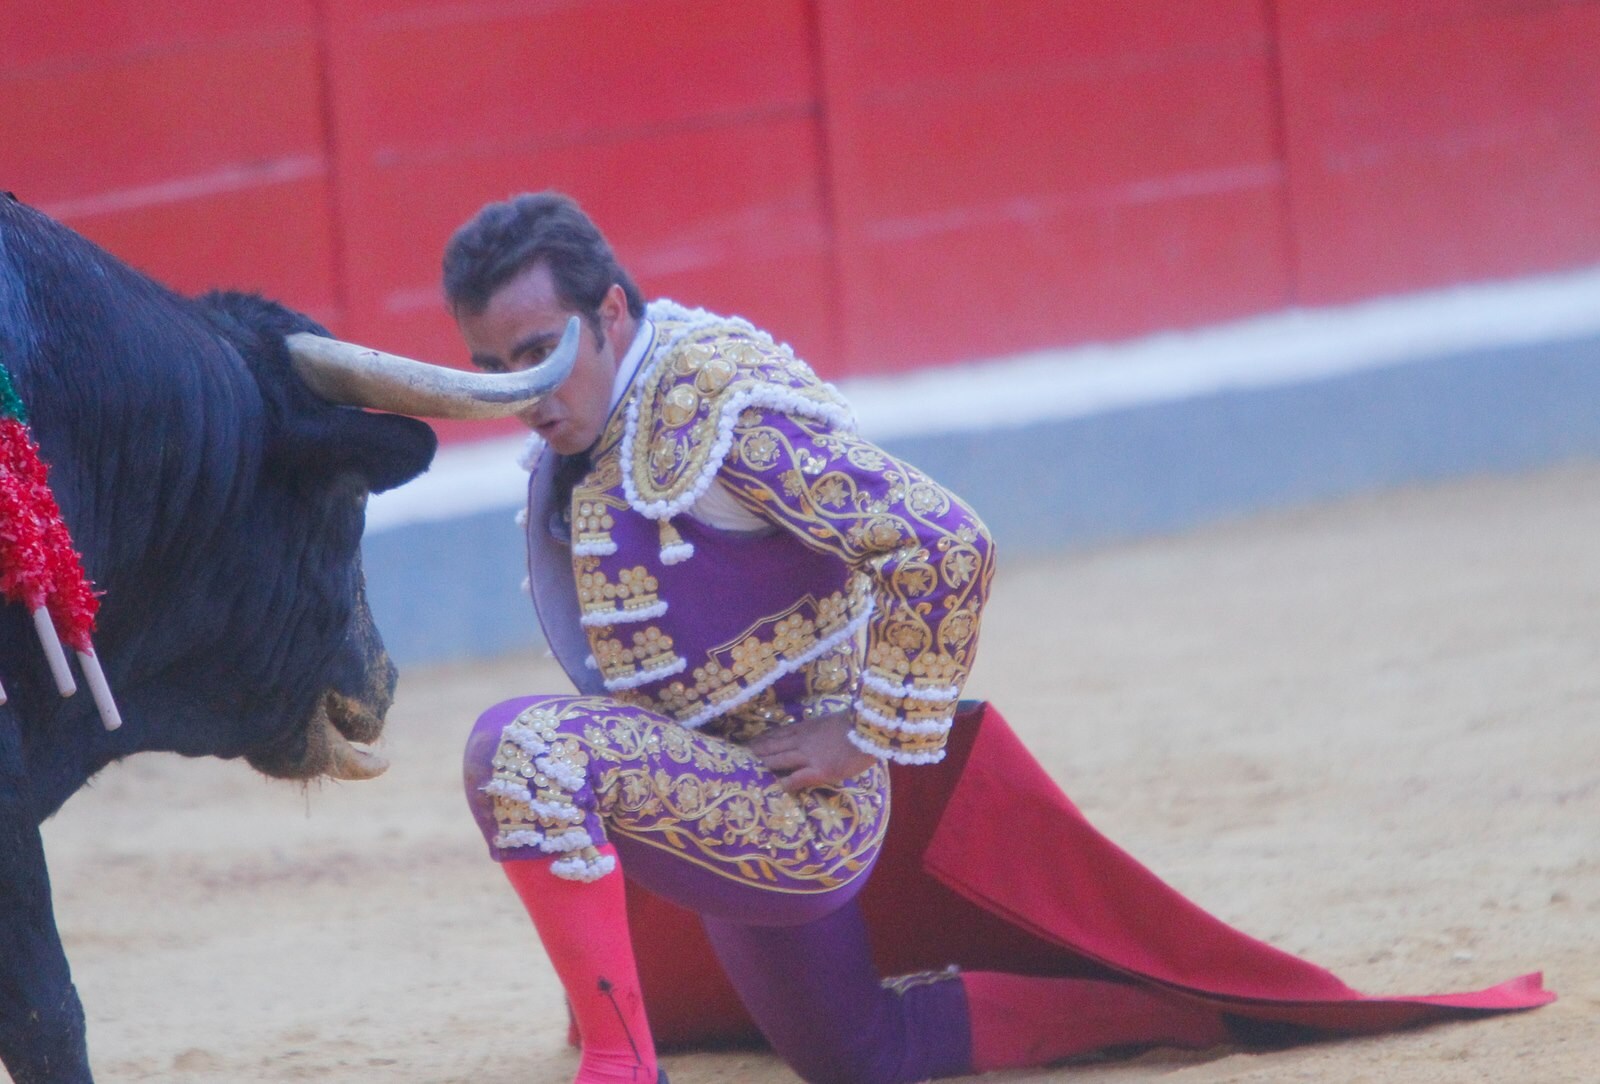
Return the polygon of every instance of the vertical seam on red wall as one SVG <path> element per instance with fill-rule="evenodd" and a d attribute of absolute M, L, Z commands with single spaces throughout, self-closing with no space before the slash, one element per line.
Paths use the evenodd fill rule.
<path fill-rule="evenodd" d="M 863 276 L 861 249 L 864 213 L 858 177 L 848 172 L 856 167 L 853 143 L 858 138 L 859 88 L 852 84 L 853 73 L 847 59 L 839 54 L 849 49 L 850 0 L 813 0 L 816 13 L 820 115 L 827 130 L 825 166 L 833 228 L 833 255 L 838 353 L 843 375 L 861 371 L 867 352 L 862 340 L 873 331 L 862 316 Z"/>
<path fill-rule="evenodd" d="M 351 303 L 346 266 L 346 238 L 343 219 L 343 193 L 341 181 L 337 119 L 331 73 L 330 19 L 327 10 L 327 0 L 312 0 L 315 28 L 318 100 L 322 123 L 327 182 L 326 216 L 332 265 L 330 279 L 339 322 L 348 326 L 351 315 Z"/>
<path fill-rule="evenodd" d="M 1267 56 L 1269 71 L 1269 90 L 1274 142 L 1283 177 L 1279 198 L 1282 222 L 1281 242 L 1287 282 L 1287 301 L 1292 305 L 1301 305 L 1303 296 L 1300 248 L 1294 194 L 1295 179 L 1289 149 L 1289 126 L 1282 43 L 1282 23 L 1279 17 L 1279 0 L 1262 0 L 1263 19 L 1267 34 Z"/>
<path fill-rule="evenodd" d="M 829 71 L 825 59 L 821 6 L 827 0 L 812 0 L 808 5 L 811 57 L 816 80 L 815 114 L 819 196 L 827 239 L 827 276 L 826 293 L 830 325 L 826 341 L 835 362 L 842 369 L 849 365 L 846 331 L 843 325 L 845 317 L 841 237 L 837 192 Z"/>

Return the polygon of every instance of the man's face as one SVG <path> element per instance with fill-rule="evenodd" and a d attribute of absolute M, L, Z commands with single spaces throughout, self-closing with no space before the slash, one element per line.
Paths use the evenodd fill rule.
<path fill-rule="evenodd" d="M 582 319 L 578 354 L 571 373 L 556 391 L 518 416 L 558 453 L 568 455 L 584 451 L 598 439 L 608 416 L 611 392 L 621 356 L 626 353 L 636 329 L 620 286 L 613 285 L 599 308 L 600 336 L 588 320 Z M 538 263 L 494 293 L 482 313 L 456 313 L 458 327 L 477 367 L 492 372 L 525 370 L 543 361 L 558 343 L 570 317 L 581 314 L 562 306 L 547 266 Z"/>

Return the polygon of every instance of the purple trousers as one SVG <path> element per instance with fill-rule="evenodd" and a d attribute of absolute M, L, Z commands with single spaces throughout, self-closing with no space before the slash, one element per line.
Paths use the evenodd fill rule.
<path fill-rule="evenodd" d="M 874 967 L 857 896 L 870 874 L 887 826 L 890 807 L 887 772 L 882 764 L 837 788 L 814 788 L 792 797 L 744 746 L 602 696 L 542 696 L 503 701 L 481 715 L 467 742 L 463 777 L 469 804 L 495 861 L 552 856 L 559 874 L 582 880 L 609 874 L 593 849 L 606 840 L 614 844 L 628 876 L 657 894 L 700 915 L 719 960 L 749 1012 L 774 1049 L 804 1080 L 818 1084 L 896 1084 L 972 1072 L 969 1022 L 963 985 L 948 971 L 882 981 Z"/>

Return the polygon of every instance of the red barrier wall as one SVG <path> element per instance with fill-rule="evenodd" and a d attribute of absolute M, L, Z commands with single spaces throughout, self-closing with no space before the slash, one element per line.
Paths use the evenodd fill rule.
<path fill-rule="evenodd" d="M 300 0 L 267 5 L 215 4 L 205 0 L 169 0 L 159 6 L 123 0 L 23 6 L 15 0 L 0 0 L 15 11 L 0 15 L 0 102 L 0 186 L 60 218 L 139 267 L 182 290 L 196 290 L 221 284 L 265 291 L 336 324 L 342 318 L 328 153 L 320 80 L 320 31 L 311 2 Z"/>
<path fill-rule="evenodd" d="M 1100 0 L 941 4 L 939 17 L 913 29 L 897 0 L 819 0 L 846 362 L 851 369 L 895 368 L 999 354 L 1057 342 L 1125 336 L 1158 327 L 1197 324 L 1280 306 L 1290 299 L 1284 230 L 1283 172 L 1274 123 L 1268 30 L 1260 0 Z"/>
<path fill-rule="evenodd" d="M 1600 3 L 1562 0 L 1280 0 L 1278 14 L 1296 267 L 1295 297 L 1306 304 L 1323 304 L 1431 285 L 1505 276 L 1596 261 L 1600 256 Z"/>
<path fill-rule="evenodd" d="M 595 214 L 647 292 L 746 315 L 791 342 L 827 375 L 887 371 L 1224 320 L 1256 312 L 1595 263 L 1600 248 L 1600 0 L 963 0 L 916 6 L 881 0 L 503 0 L 288 0 L 279 4 L 106 0 L 29 7 L 7 15 L 0 47 L 0 183 L 182 290 L 222 284 L 261 290 L 320 317 L 345 336 L 457 363 L 464 359 L 438 297 L 438 255 L 451 230 L 485 201 L 541 186 L 570 190 Z"/>

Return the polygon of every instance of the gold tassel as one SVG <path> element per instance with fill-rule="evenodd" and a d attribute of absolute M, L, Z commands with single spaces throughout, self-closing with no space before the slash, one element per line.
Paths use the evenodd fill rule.
<path fill-rule="evenodd" d="M 694 548 L 692 544 L 683 539 L 681 535 L 669 519 L 658 520 L 659 550 L 660 559 L 664 565 L 673 565 L 686 560 L 693 556 Z"/>

